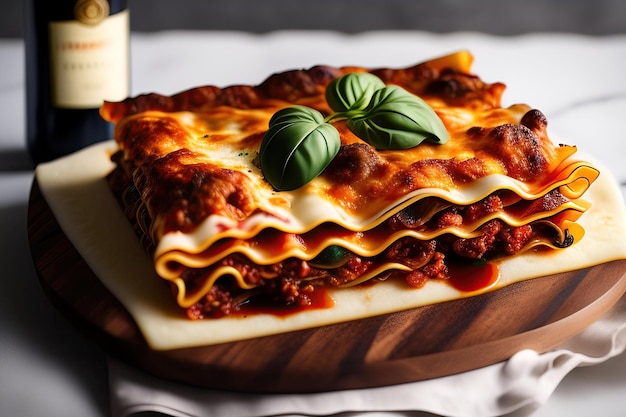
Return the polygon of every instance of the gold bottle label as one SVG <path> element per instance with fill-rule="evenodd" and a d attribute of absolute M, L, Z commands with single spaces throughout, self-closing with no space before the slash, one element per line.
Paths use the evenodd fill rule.
<path fill-rule="evenodd" d="M 81 23 L 93 25 L 98 24 L 104 20 L 109 15 L 110 11 L 109 5 L 106 0 L 78 0 L 74 8 L 75 19 Z"/>
<path fill-rule="evenodd" d="M 111 101 L 120 101 L 129 95 L 129 15 L 128 9 L 109 17 L 108 2 L 97 0 L 79 0 L 75 8 L 76 20 L 53 22 L 49 23 L 50 42 L 51 89 L 52 105 L 58 108 L 98 108 L 104 100 Z"/>

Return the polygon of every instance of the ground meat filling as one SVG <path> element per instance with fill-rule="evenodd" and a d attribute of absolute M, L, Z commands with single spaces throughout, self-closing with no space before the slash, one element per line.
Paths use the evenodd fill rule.
<path fill-rule="evenodd" d="M 400 271 L 394 272 L 382 278 L 403 279 L 410 288 L 420 288 L 430 279 L 449 279 L 449 273 L 446 261 L 448 257 L 470 261 L 500 257 L 517 253 L 536 235 L 531 225 L 512 227 L 499 220 L 493 220 L 484 224 L 480 229 L 480 236 L 473 238 L 459 238 L 449 233 L 428 241 L 422 241 L 411 238 L 403 238 L 393 243 L 388 249 L 378 256 L 370 258 L 351 255 L 346 263 L 337 268 L 327 270 L 313 267 L 306 261 L 291 259 L 275 265 L 261 266 L 252 265 L 244 258 L 237 255 L 226 258 L 222 262 L 238 269 L 246 281 L 260 284 L 253 290 L 241 290 L 228 278 L 220 279 L 207 295 L 187 311 L 188 316 L 194 319 L 211 317 L 215 318 L 234 313 L 253 297 L 269 300 L 278 305 L 291 306 L 306 306 L 310 304 L 311 293 L 321 286 L 328 287 L 335 287 L 349 283 L 357 279 L 371 268 L 382 262 L 396 262 L 414 269 L 408 272 Z M 187 278 L 187 285 L 193 289 L 193 280 L 198 279 L 200 284 L 204 274 L 199 273 Z"/>
<path fill-rule="evenodd" d="M 402 279 L 410 288 L 420 288 L 430 279 L 450 279 L 448 263 L 487 261 L 516 254 L 524 249 L 533 239 L 551 237 L 556 246 L 568 246 L 571 242 L 559 240 L 556 231 L 540 225 L 526 224 L 514 227 L 497 218 L 484 222 L 477 230 L 475 237 L 463 238 L 451 233 L 441 234 L 430 240 L 420 240 L 410 237 L 398 239 L 379 255 L 372 257 L 363 257 L 348 253 L 345 263 L 331 269 L 315 267 L 303 260 L 291 259 L 277 264 L 262 266 L 252 264 L 242 255 L 230 255 L 217 264 L 235 267 L 248 283 L 257 287 L 252 291 L 239 289 L 233 280 L 221 279 L 203 299 L 187 311 L 190 318 L 217 317 L 234 313 L 252 297 L 263 297 L 275 304 L 287 306 L 308 306 L 311 295 L 318 287 L 337 287 L 354 281 L 379 264 L 391 262 L 407 266 L 411 271 L 394 271 L 376 279 Z M 389 218 L 386 225 L 392 231 L 410 229 L 424 231 L 440 230 L 474 222 L 505 209 L 506 194 L 495 193 L 469 206 L 459 206 L 430 202 L 431 206 L 442 208 L 425 221 L 418 218 L 421 211 L 414 206 L 410 206 Z M 535 201 L 520 200 L 513 206 L 522 216 L 559 207 L 566 199 L 556 190 Z M 201 285 L 209 269 L 205 271 L 195 271 L 184 278 L 189 289 Z"/>

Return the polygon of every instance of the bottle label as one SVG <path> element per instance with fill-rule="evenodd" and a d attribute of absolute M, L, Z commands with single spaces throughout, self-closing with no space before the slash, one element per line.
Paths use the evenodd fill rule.
<path fill-rule="evenodd" d="M 81 21 L 58 21 L 49 23 L 50 39 L 51 90 L 52 106 L 59 108 L 97 108 L 105 101 L 121 101 L 129 95 L 129 11 L 125 10 L 105 18 L 98 17 L 98 9 L 90 8 L 85 11 L 95 18 L 91 22 L 81 17 Z"/>

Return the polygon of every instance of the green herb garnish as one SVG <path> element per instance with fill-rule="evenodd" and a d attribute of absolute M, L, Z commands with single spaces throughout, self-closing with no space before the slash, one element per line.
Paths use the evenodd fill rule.
<path fill-rule="evenodd" d="M 358 111 L 367 107 L 375 91 L 385 87 L 384 83 L 381 79 L 374 75 L 369 73 L 350 73 L 335 79 L 327 86 L 325 94 L 326 100 L 333 111 L 340 112 Z"/>
<path fill-rule="evenodd" d="M 330 245 L 322 250 L 315 258 L 309 262 L 313 265 L 319 265 L 328 268 L 333 267 L 337 267 L 345 263 L 348 259 L 350 255 L 350 251 L 340 246 L 334 245 Z"/>
<path fill-rule="evenodd" d="M 340 146 L 340 136 L 335 127 L 325 121 L 323 116 L 319 111 L 303 106 L 295 106 L 280 110 L 270 119 L 269 128 L 263 139 L 259 154 L 261 169 L 266 179 L 276 190 L 291 190 L 306 184 L 320 174 L 338 153 Z"/>
<path fill-rule="evenodd" d="M 368 106 L 361 115 L 352 117 L 347 120 L 347 127 L 361 139 L 378 149 L 406 149 L 414 147 L 427 140 L 442 144 L 448 141 L 449 135 L 443 124 L 432 108 L 418 97 L 397 86 L 387 86 L 375 92 Z"/>
<path fill-rule="evenodd" d="M 280 110 L 270 120 L 268 130 L 263 139 L 259 155 L 262 172 L 268 182 L 277 190 L 290 190 L 301 187 L 322 173 L 338 152 L 341 144 L 339 133 L 331 123 L 340 120 L 346 120 L 346 125 L 354 134 L 377 149 L 386 150 L 411 148 L 427 140 L 441 144 L 446 143 L 449 136 L 440 118 L 423 100 L 398 86 L 386 86 L 381 79 L 369 73 L 350 73 L 333 80 L 326 89 L 326 100 L 334 112 L 325 118 L 319 111 L 303 106 L 295 106 Z"/>

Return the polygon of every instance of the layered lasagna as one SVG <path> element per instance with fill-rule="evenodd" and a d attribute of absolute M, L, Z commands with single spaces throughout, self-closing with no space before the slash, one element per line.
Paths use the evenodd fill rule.
<path fill-rule="evenodd" d="M 502 108 L 501 99 L 505 84 L 485 82 L 471 72 L 472 55 L 461 52 L 402 69 L 321 66 L 275 74 L 257 86 L 199 87 L 171 96 L 148 94 L 113 103 L 105 103 L 100 114 L 115 125 L 115 140 L 119 149 L 112 157 L 116 167 L 107 180 L 147 253 L 153 258 L 157 275 L 170 284 L 177 303 L 191 319 L 216 319 L 261 311 L 286 312 L 328 306 L 327 289 L 351 291 L 351 287 L 373 285 L 393 281 L 414 292 L 432 280 L 454 283 L 459 288 L 476 289 L 462 284 L 477 270 L 487 270 L 496 281 L 499 262 L 526 253 L 561 251 L 583 240 L 585 232 L 578 220 L 591 207 L 584 194 L 600 173 L 592 164 L 579 157 L 576 147 L 553 143 L 548 134 L 546 117 L 538 110 L 522 103 Z M 278 190 L 265 178 L 258 156 L 272 116 L 291 106 L 305 106 L 326 115 L 332 113 L 325 95 L 331 81 L 352 73 L 372 73 L 388 86 L 397 86 L 426 102 L 444 125 L 449 137 L 446 143 L 425 142 L 407 149 L 379 149 L 356 135 L 342 119 L 333 124 L 341 136 L 338 153 L 318 176 L 296 189 Z"/>

